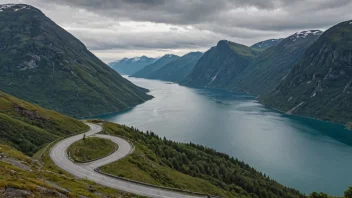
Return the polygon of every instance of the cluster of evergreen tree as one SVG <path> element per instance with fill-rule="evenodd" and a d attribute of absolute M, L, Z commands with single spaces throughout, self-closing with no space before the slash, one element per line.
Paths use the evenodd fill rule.
<path fill-rule="evenodd" d="M 144 133 L 134 128 L 121 125 L 113 127 L 110 123 L 106 123 L 105 128 L 109 133 L 118 135 L 130 139 L 135 143 L 145 145 L 161 159 L 161 164 L 172 168 L 185 174 L 195 177 L 201 178 L 209 181 L 213 184 L 227 191 L 233 192 L 255 198 L 284 198 L 305 197 L 305 195 L 294 189 L 286 187 L 280 184 L 264 174 L 263 174 L 247 164 L 226 154 L 217 152 L 213 149 L 192 143 L 185 144 L 172 141 L 160 137 L 154 133 L 148 131 Z M 152 156 L 150 160 L 154 160 Z"/>

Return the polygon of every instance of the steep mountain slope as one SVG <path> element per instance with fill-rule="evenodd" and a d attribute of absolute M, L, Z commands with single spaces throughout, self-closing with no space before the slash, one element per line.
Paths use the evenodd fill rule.
<path fill-rule="evenodd" d="M 347 124 L 352 121 L 352 86 L 352 21 L 347 21 L 336 25 L 324 32 L 314 44 L 308 49 L 302 58 L 295 66 L 278 88 L 268 95 L 261 99 L 266 104 L 286 112 L 306 116 Z"/>
<path fill-rule="evenodd" d="M 144 67 L 144 68 L 131 75 L 132 77 L 143 78 L 149 78 L 150 75 L 154 72 L 165 66 L 167 64 L 181 57 L 171 54 L 166 54 L 153 63 Z"/>
<path fill-rule="evenodd" d="M 0 91 L 0 143 L 6 143 L 23 152 L 29 155 L 31 155 L 37 151 L 43 144 L 48 143 L 60 137 L 88 130 L 88 127 L 83 123 L 71 118 L 26 102 L 4 93 Z"/>
<path fill-rule="evenodd" d="M 279 44 L 283 39 L 284 38 L 279 38 L 281 39 L 271 39 L 263 41 L 256 43 L 251 46 L 252 49 L 261 50 L 265 50 L 271 47 Z"/>
<path fill-rule="evenodd" d="M 201 87 L 222 88 L 229 88 L 229 85 L 231 85 L 233 80 L 252 62 L 255 57 L 259 52 L 248 47 L 243 45 L 224 40 L 218 42 L 217 46 L 213 47 L 204 54 L 199 60 L 188 77 L 181 82 L 182 85 L 191 86 Z"/>
<path fill-rule="evenodd" d="M 156 71 L 151 74 L 148 78 L 154 79 L 158 79 L 167 81 L 178 82 L 182 80 L 188 76 L 191 72 L 197 62 L 203 54 L 204 53 L 198 52 L 191 52 L 167 64 L 163 67 Z"/>
<path fill-rule="evenodd" d="M 57 25 L 43 14 L 40 10 L 28 5 L 19 4 L 17 5 L 0 5 L 0 22 L 0 89 L 17 97 L 39 104 L 44 107 L 69 115 L 79 117 L 106 113 L 121 110 L 140 103 L 151 98 L 151 96 L 147 95 L 145 90 L 132 84 L 106 65 L 96 57 L 77 39 Z"/>
<path fill-rule="evenodd" d="M 264 51 L 259 55 L 255 59 L 251 64 L 238 78 L 233 86 L 233 90 L 239 91 L 243 91 L 248 92 L 252 94 L 259 95 L 266 93 L 268 93 L 274 89 L 279 85 L 281 81 L 288 73 L 292 68 L 295 63 L 301 58 L 308 47 L 312 45 L 321 34 L 322 32 L 318 30 L 310 30 L 296 33 L 288 37 L 283 40 L 278 44 Z"/>
<path fill-rule="evenodd" d="M 120 60 L 113 62 L 109 63 L 108 65 L 114 69 L 114 70 L 123 75 L 131 75 L 140 70 L 146 66 L 153 63 L 158 59 L 156 58 L 150 58 L 145 56 L 141 56 L 141 57 L 128 58 L 124 58 Z"/>

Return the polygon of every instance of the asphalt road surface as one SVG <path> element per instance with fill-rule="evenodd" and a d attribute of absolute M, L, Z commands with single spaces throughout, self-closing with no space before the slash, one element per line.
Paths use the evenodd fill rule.
<path fill-rule="evenodd" d="M 97 183 L 103 185 L 116 189 L 131 193 L 149 197 L 164 198 L 178 198 L 182 197 L 186 198 L 203 197 L 207 196 L 200 196 L 188 195 L 177 192 L 157 188 L 139 184 L 107 176 L 94 171 L 94 169 L 112 162 L 119 160 L 133 152 L 133 146 L 127 141 L 121 138 L 113 136 L 96 134 L 102 130 L 102 127 L 99 125 L 88 123 L 87 124 L 91 129 L 85 133 L 86 137 L 95 135 L 97 137 L 109 139 L 119 145 L 119 147 L 117 151 L 106 157 L 92 162 L 86 163 L 75 163 L 70 160 L 67 154 L 67 150 L 70 145 L 75 142 L 83 138 L 83 134 L 81 134 L 67 138 L 59 142 L 52 148 L 50 152 L 50 156 L 56 165 L 64 170 L 77 177 L 86 179 Z"/>

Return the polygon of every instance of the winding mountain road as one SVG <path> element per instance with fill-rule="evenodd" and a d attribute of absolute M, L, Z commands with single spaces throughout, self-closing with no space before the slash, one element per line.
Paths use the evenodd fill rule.
<path fill-rule="evenodd" d="M 82 178 L 116 189 L 131 193 L 136 194 L 143 196 L 161 198 L 178 198 L 182 197 L 186 198 L 203 197 L 207 197 L 205 196 L 187 195 L 182 193 L 158 188 L 127 181 L 107 176 L 99 173 L 95 171 L 95 169 L 112 162 L 119 160 L 133 152 L 133 146 L 127 141 L 121 138 L 114 136 L 96 134 L 102 130 L 102 127 L 99 125 L 88 123 L 87 124 L 91 129 L 85 133 L 86 137 L 94 135 L 97 137 L 102 138 L 109 139 L 119 145 L 118 150 L 106 157 L 92 162 L 86 163 L 75 163 L 70 160 L 67 154 L 67 150 L 70 145 L 79 140 L 83 138 L 83 134 L 76 135 L 65 139 L 59 142 L 52 148 L 50 152 L 50 156 L 56 165 L 64 170 L 77 177 Z"/>

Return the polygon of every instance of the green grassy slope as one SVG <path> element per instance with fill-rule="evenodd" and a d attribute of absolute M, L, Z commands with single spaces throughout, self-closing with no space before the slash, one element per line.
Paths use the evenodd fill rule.
<path fill-rule="evenodd" d="M 91 53 L 83 43 L 48 18 L 39 10 L 33 7 L 26 5 L 15 5 L 0 12 L 0 90 L 13 95 L 17 97 L 70 116 L 79 117 L 101 114 L 117 111 L 139 104 L 152 97 L 145 93 L 147 90 L 136 86 L 125 79 Z"/>
<path fill-rule="evenodd" d="M 34 154 L 41 146 L 58 138 L 75 133 L 79 133 L 89 129 L 84 123 L 50 110 L 45 109 L 14 97 L 0 91 L 0 142 L 8 144 L 29 155 Z"/>
<path fill-rule="evenodd" d="M 163 139 L 151 132 L 143 133 L 133 128 L 111 123 L 105 123 L 104 127 L 110 134 L 124 137 L 130 139 L 136 147 L 135 153 L 117 162 L 105 166 L 101 170 L 114 174 L 128 178 L 163 186 L 174 187 L 207 193 L 222 195 L 226 197 L 262 197 L 260 198 L 305 197 L 297 191 L 283 186 L 244 163 L 227 155 L 199 145 L 178 143 Z"/>
<path fill-rule="evenodd" d="M 94 137 L 88 137 L 90 138 L 85 138 L 74 143 L 68 148 L 68 153 L 72 160 L 76 161 L 77 162 L 85 162 L 95 160 L 106 156 L 117 150 L 118 146 L 118 145 L 111 141 L 111 140 Z"/>
<path fill-rule="evenodd" d="M 64 197 L 76 198 L 89 197 L 95 198 L 104 197 L 129 198 L 138 196 L 122 192 L 96 184 L 96 183 L 81 179 L 77 179 L 64 171 L 56 167 L 46 152 L 43 158 L 33 159 L 6 145 L 0 145 L 0 152 L 2 156 L 0 159 L 0 197 L 8 198 L 17 197 L 41 197 L 45 198 Z M 12 194 L 15 190 L 18 194 Z M 16 166 L 12 163 L 15 162 Z M 42 162 L 38 162 L 39 159 Z M 21 164 L 21 166 L 16 165 Z"/>

